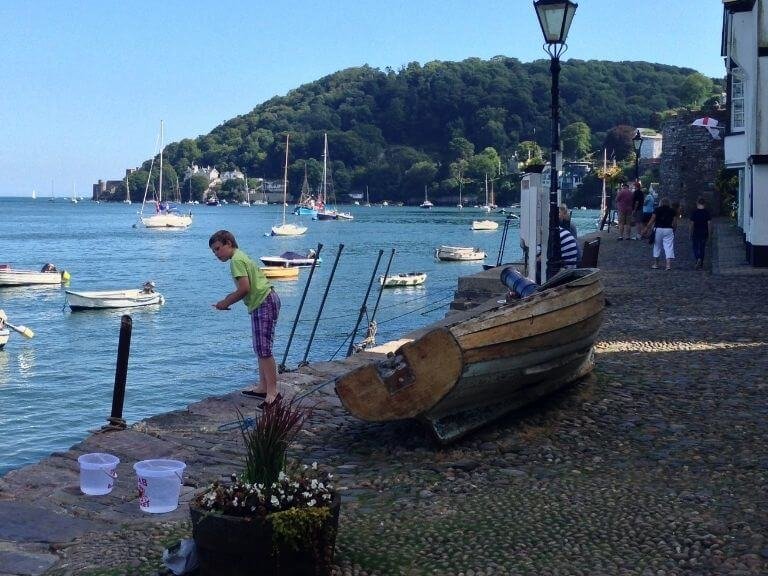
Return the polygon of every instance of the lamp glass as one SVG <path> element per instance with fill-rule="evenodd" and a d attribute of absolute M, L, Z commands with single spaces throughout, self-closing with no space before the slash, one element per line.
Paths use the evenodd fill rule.
<path fill-rule="evenodd" d="M 537 0 L 534 4 L 545 41 L 548 44 L 561 44 L 565 43 L 576 9 L 578 5 L 570 0 Z"/>
<path fill-rule="evenodd" d="M 633 142 L 633 146 L 636 153 L 637 154 L 639 154 L 642 144 L 642 137 L 639 130 L 637 130 L 632 140 Z"/>

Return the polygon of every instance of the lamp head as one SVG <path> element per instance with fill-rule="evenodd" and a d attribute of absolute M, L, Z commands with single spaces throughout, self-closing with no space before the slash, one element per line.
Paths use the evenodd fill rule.
<path fill-rule="evenodd" d="M 634 149 L 638 156 L 642 145 L 642 141 L 643 139 L 639 129 L 637 129 L 632 141 Z"/>
<path fill-rule="evenodd" d="M 565 44 L 571 23 L 578 5 L 577 3 L 570 0 L 535 0 L 534 5 L 544 38 L 546 44 L 549 45 Z"/>

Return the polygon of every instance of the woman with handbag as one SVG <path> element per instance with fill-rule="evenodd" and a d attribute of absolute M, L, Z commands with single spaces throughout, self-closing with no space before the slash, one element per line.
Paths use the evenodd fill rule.
<path fill-rule="evenodd" d="M 672 270 L 671 263 L 675 257 L 674 250 L 674 229 L 676 222 L 677 213 L 670 205 L 670 200 L 665 197 L 661 199 L 659 207 L 655 209 L 653 214 L 650 219 L 646 228 L 648 234 L 654 235 L 653 250 L 653 260 L 652 269 L 658 269 L 659 265 L 659 259 L 663 250 L 666 260 L 666 270 Z"/>

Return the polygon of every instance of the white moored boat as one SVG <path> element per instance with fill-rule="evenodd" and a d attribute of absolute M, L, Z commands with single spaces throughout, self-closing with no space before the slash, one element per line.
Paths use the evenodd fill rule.
<path fill-rule="evenodd" d="M 171 203 L 162 199 L 163 181 L 163 123 L 161 120 L 159 142 L 160 152 L 159 157 L 160 175 L 158 179 L 159 184 L 154 204 L 155 208 L 155 213 L 150 215 L 145 215 L 144 211 L 146 206 L 150 204 L 147 197 L 151 180 L 151 175 L 154 164 L 154 157 L 150 168 L 150 177 L 147 181 L 141 210 L 139 214 L 139 221 L 144 227 L 154 229 L 184 229 L 189 227 L 192 223 L 192 217 L 191 213 L 184 214 L 178 211 L 177 207 Z"/>
<path fill-rule="evenodd" d="M 472 230 L 477 231 L 492 231 L 498 229 L 499 223 L 491 220 L 481 220 L 479 221 L 473 221 L 471 227 Z"/>
<path fill-rule="evenodd" d="M 153 305 L 161 305 L 165 303 L 163 295 L 155 291 L 153 283 L 148 282 L 140 289 L 101 291 L 87 291 L 79 292 L 66 290 L 67 303 L 73 311 L 81 310 L 98 309 L 132 308 Z"/>
<path fill-rule="evenodd" d="M 477 247 L 462 247 L 441 245 L 436 251 L 435 255 L 438 260 L 445 261 L 478 261 L 486 258 L 486 252 Z"/>
<path fill-rule="evenodd" d="M 409 272 L 407 273 L 402 273 L 386 276 L 380 276 L 379 279 L 380 283 L 384 288 L 397 287 L 406 287 L 423 285 L 427 279 L 427 274 L 423 272 Z"/>
<path fill-rule="evenodd" d="M 0 286 L 44 285 L 56 285 L 66 281 L 69 275 L 66 271 L 59 271 L 53 265 L 47 264 L 43 267 L 41 271 L 16 269 L 4 264 L 0 264 Z"/>
<path fill-rule="evenodd" d="M 0 350 L 3 350 L 4 346 L 8 342 L 10 334 L 10 330 L 4 328 L 0 328 Z"/>
<path fill-rule="evenodd" d="M 298 278 L 300 269 L 299 267 L 271 266 L 266 266 L 259 268 L 267 278 L 279 280 L 284 279 L 293 279 Z"/>
<path fill-rule="evenodd" d="M 307 227 L 292 223 L 287 223 L 286 220 L 287 193 L 288 179 L 289 142 L 289 133 L 286 136 L 286 145 L 284 171 L 284 184 L 282 224 L 271 227 L 271 236 L 295 236 L 302 235 L 307 232 Z"/>
<path fill-rule="evenodd" d="M 282 253 L 280 256 L 264 256 L 260 257 L 261 262 L 266 266 L 273 267 L 311 267 L 313 263 L 321 264 L 322 258 L 316 257 L 315 252 L 312 248 L 306 256 L 290 251 Z"/>

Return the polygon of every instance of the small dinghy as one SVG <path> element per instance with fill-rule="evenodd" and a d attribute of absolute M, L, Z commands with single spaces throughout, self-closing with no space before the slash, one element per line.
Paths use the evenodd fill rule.
<path fill-rule="evenodd" d="M 384 288 L 409 287 L 423 285 L 427 279 L 427 274 L 423 272 L 410 272 L 406 273 L 402 273 L 386 276 L 380 276 L 379 279 L 380 283 Z"/>
<path fill-rule="evenodd" d="M 68 281 L 71 275 L 66 271 L 60 271 L 52 264 L 46 263 L 40 271 L 19 269 L 13 269 L 9 264 L 0 264 L 0 286 L 46 285 L 55 285 L 64 283 Z"/>
<path fill-rule="evenodd" d="M 163 295 L 156 291 L 154 282 L 145 282 L 141 289 L 114 290 L 108 291 L 65 291 L 68 304 L 72 311 L 104 309 L 130 308 L 154 305 L 161 305 L 165 303 Z"/>
<path fill-rule="evenodd" d="M 260 257 L 261 262 L 268 267 L 310 267 L 314 262 L 321 263 L 323 259 L 317 257 L 314 249 L 310 249 L 306 256 L 292 251 L 283 252 L 280 256 L 264 256 Z"/>
<path fill-rule="evenodd" d="M 445 261 L 476 261 L 486 259 L 486 252 L 477 247 L 460 247 L 443 245 L 436 250 L 435 255 L 438 260 Z"/>
<path fill-rule="evenodd" d="M 266 277 L 270 279 L 294 279 L 299 277 L 299 267 L 273 266 L 266 266 L 260 268 Z"/>

